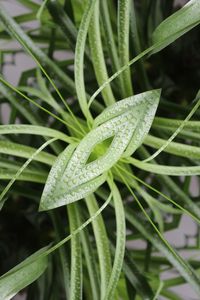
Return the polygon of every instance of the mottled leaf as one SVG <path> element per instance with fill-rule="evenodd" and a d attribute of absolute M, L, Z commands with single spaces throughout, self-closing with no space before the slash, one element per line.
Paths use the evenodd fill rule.
<path fill-rule="evenodd" d="M 160 91 L 155 90 L 146 92 L 120 101 L 109 107 L 101 114 L 97 117 L 94 123 L 94 127 L 82 140 L 73 153 L 74 146 L 69 147 L 64 151 L 56 162 L 51 171 L 44 190 L 41 201 L 40 210 L 50 209 L 73 202 L 82 198 L 94 191 L 106 180 L 106 172 L 121 158 L 123 154 L 127 156 L 132 154 L 142 142 L 144 137 L 148 132 L 154 117 L 158 103 Z M 103 155 L 96 153 L 97 157 L 94 161 L 88 162 L 88 160 L 95 147 L 110 138 L 113 138 L 109 148 L 105 148 Z"/>

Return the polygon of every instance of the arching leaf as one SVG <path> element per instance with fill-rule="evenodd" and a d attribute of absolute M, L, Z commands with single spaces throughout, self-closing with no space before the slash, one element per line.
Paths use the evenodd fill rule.
<path fill-rule="evenodd" d="M 148 132 L 154 117 L 159 98 L 159 91 L 150 91 L 122 100 L 115 104 L 109 107 L 101 114 L 97 117 L 94 123 L 94 127 L 82 140 L 74 151 L 75 146 L 68 147 L 60 156 L 51 170 L 41 199 L 40 210 L 45 210 L 50 209 L 76 201 L 95 191 L 106 179 L 106 172 L 121 158 L 123 154 L 128 155 L 132 154 L 142 142 L 144 137 Z M 105 153 L 92 162 L 87 162 L 90 155 L 96 146 L 111 137 L 114 137 L 108 149 L 105 149 Z"/>
<path fill-rule="evenodd" d="M 40 277 L 46 269 L 48 265 L 48 258 L 45 254 L 45 253 L 48 248 L 49 247 L 46 247 L 41 249 L 13 268 L 1 277 L 0 278 L 0 290 L 1 300 L 8 300 L 13 298 L 17 293 L 30 284 Z M 45 255 L 40 255 L 43 254 Z"/>

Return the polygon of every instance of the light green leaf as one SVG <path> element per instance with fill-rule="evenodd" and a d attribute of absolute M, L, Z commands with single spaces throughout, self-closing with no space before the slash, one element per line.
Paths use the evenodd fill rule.
<path fill-rule="evenodd" d="M 111 64 L 112 71 L 115 72 L 120 68 L 120 62 L 117 49 L 113 32 L 111 20 L 111 16 L 109 13 L 109 5 L 108 1 L 100 1 L 101 9 L 102 24 L 105 31 L 106 39 L 105 41 L 107 45 L 108 51 L 110 53 L 108 53 L 112 63 Z M 125 93 L 123 79 L 121 76 L 120 76 L 117 81 L 118 86 L 118 90 L 123 99 L 125 96 L 126 98 Z"/>
<path fill-rule="evenodd" d="M 153 53 L 155 53 L 161 50 L 170 44 L 178 38 L 187 32 L 200 23 L 200 17 L 199 19 L 200 11 L 200 1 L 198 0 L 190 0 L 186 5 L 166 19 L 156 28 L 153 34 L 153 44 L 159 44 L 161 45 L 155 48 L 154 47 Z"/>
<path fill-rule="evenodd" d="M 132 185 L 143 198 L 147 203 L 153 212 L 155 219 L 159 226 L 160 231 L 163 232 L 164 230 L 164 222 L 161 211 L 163 211 L 169 213 L 181 213 L 181 211 L 163 203 L 158 199 L 159 200 L 156 200 L 146 191 L 140 187 L 134 179 L 131 180 Z M 126 174 L 131 174 L 131 175 L 133 174 L 126 171 Z"/>
<path fill-rule="evenodd" d="M 121 66 L 126 65 L 129 61 L 129 35 L 130 21 L 129 23 L 130 15 L 130 0 L 118 0 L 118 28 L 117 26 L 118 32 L 118 46 L 119 58 Z M 133 94 L 131 78 L 131 74 L 130 69 L 126 69 L 121 76 L 123 80 L 125 95 L 127 97 Z"/>
<path fill-rule="evenodd" d="M 120 159 L 124 152 L 126 156 L 132 154 L 142 142 L 150 127 L 158 104 L 159 93 L 157 90 L 143 93 L 120 101 L 109 107 L 101 114 L 97 117 L 94 123 L 94 129 L 89 132 L 82 140 L 73 153 L 70 150 L 70 156 L 66 156 L 65 150 L 50 173 L 49 178 L 47 182 L 47 186 L 44 191 L 41 202 L 42 209 L 48 209 L 76 201 L 95 190 L 106 180 L 106 172 Z M 109 148 L 105 149 L 105 153 L 92 162 L 88 162 L 90 155 L 96 146 L 107 139 L 114 137 Z M 56 181 L 55 182 L 55 175 L 56 173 Z M 48 189 L 50 185 L 52 188 Z"/>
<path fill-rule="evenodd" d="M 28 158 L 34 154 L 37 149 L 32 147 L 26 146 L 20 144 L 2 140 L 1 142 L 0 140 L 0 153 L 2 153 L 8 155 L 13 155 L 19 157 Z M 55 160 L 55 156 L 46 152 L 42 151 L 33 159 L 51 166 Z"/>
<path fill-rule="evenodd" d="M 84 54 L 86 39 L 90 21 L 94 8 L 96 1 L 96 0 L 92 1 L 88 1 L 88 3 L 84 12 L 80 26 L 77 38 L 75 53 L 75 82 L 78 99 L 81 108 L 86 118 L 87 119 L 91 121 L 93 119 L 88 108 L 84 80 Z"/>
<path fill-rule="evenodd" d="M 199 107 L 200 105 L 200 100 L 198 97 L 196 100 L 196 104 L 194 106 L 191 110 L 190 112 L 183 121 L 182 123 L 175 131 L 170 137 L 162 146 L 162 147 L 157 150 L 156 152 L 146 159 L 145 158 L 145 162 L 147 162 L 151 160 L 160 154 L 173 140 L 179 133 L 184 127 L 185 125 L 190 119 Z"/>
<path fill-rule="evenodd" d="M 30 109 L 22 105 L 21 104 L 17 97 L 14 97 L 14 95 L 8 87 L 0 82 L 0 94 L 2 95 L 9 101 L 13 108 L 15 108 L 21 115 L 25 117 L 25 119 L 29 121 L 29 122 L 33 124 L 37 124 L 38 122 L 37 118 L 30 110 Z"/>
<path fill-rule="evenodd" d="M 98 267 L 98 263 L 96 259 L 96 252 L 94 251 L 94 247 L 90 239 L 91 236 L 89 230 L 86 228 L 80 232 L 81 237 L 81 241 L 85 259 L 86 264 L 88 272 L 91 288 L 92 296 L 91 294 L 91 299 L 99 300 L 100 290 L 99 278 Z M 79 206 L 79 214 L 81 217 L 82 213 L 82 206 Z M 80 221 L 79 219 L 79 223 L 81 223 Z"/>
<path fill-rule="evenodd" d="M 38 4 L 30 0 L 18 0 L 18 2 L 19 2 L 26 7 L 31 10 L 36 11 L 39 9 L 40 5 L 41 4 Z"/>
<path fill-rule="evenodd" d="M 43 149 L 56 140 L 56 137 L 45 142 L 42 146 L 37 149 L 35 153 L 31 156 L 29 158 L 18 170 L 6 187 L 4 189 L 0 195 L 0 204 L 3 198 L 4 198 L 6 194 L 14 183 L 23 172 L 34 159 Z"/>
<path fill-rule="evenodd" d="M 109 170 L 120 158 L 125 150 L 129 154 L 135 150 L 142 141 L 143 137 L 150 126 L 158 103 L 158 93 L 154 91 L 150 91 L 139 95 L 122 100 L 109 107 L 99 116 L 95 119 L 95 128 L 88 133 L 77 147 L 71 158 L 63 176 L 59 189 L 66 188 L 66 185 L 70 186 L 82 184 L 96 177 Z M 106 153 L 98 158 L 94 161 L 87 163 L 89 156 L 94 148 L 105 140 L 112 137 L 114 137 L 110 146 Z"/>
<path fill-rule="evenodd" d="M 157 126 L 162 127 L 172 127 L 175 131 L 176 129 L 176 128 L 181 126 L 181 125 L 184 121 L 185 120 L 176 119 L 166 118 L 156 117 L 153 122 L 153 127 L 155 124 L 156 128 Z M 196 132 L 200 132 L 200 121 L 190 121 L 188 120 L 184 125 L 184 129 L 185 129 Z"/>
<path fill-rule="evenodd" d="M 70 287 L 70 300 L 78 300 L 82 298 L 82 280 L 83 282 L 82 275 L 82 252 L 80 240 L 80 235 L 76 235 L 71 238 L 71 266 Z M 75 203 L 73 203 L 67 206 L 70 228 L 70 232 L 72 233 L 78 228 L 79 224 L 79 213 Z"/>
<path fill-rule="evenodd" d="M 189 176 L 200 175 L 200 166 L 174 166 L 162 165 L 158 165 L 156 164 L 143 162 L 133 158 L 129 158 L 128 161 L 135 166 L 141 169 L 152 173 L 165 175 L 174 176 Z"/>
<path fill-rule="evenodd" d="M 20 86 L 18 87 L 19 91 L 25 92 L 32 95 L 33 96 L 34 96 L 40 100 L 42 100 L 53 107 L 53 108 L 59 112 L 60 110 L 59 106 L 56 102 L 51 96 L 52 95 L 47 94 L 42 91 L 32 87 L 26 86 Z"/>
<path fill-rule="evenodd" d="M 160 90 L 154 90 L 146 92 L 128 98 L 117 102 L 117 103 L 105 109 L 104 112 L 97 117 L 94 122 L 95 126 L 99 125 L 113 118 L 121 115 L 128 111 L 132 111 L 133 118 L 137 118 L 136 119 L 137 124 L 135 128 L 128 146 L 123 156 L 127 157 L 131 155 L 140 145 L 148 132 L 152 123 L 157 107 L 159 100 Z"/>
<path fill-rule="evenodd" d="M 41 5 L 36 15 L 36 18 L 39 20 L 41 20 L 41 17 L 46 5 L 48 4 L 46 3 L 50 0 L 44 0 Z"/>
<path fill-rule="evenodd" d="M 105 299 L 105 296 L 107 288 L 111 273 L 111 257 L 109 241 L 106 228 L 104 222 L 102 215 L 99 215 L 92 223 L 98 254 L 99 261 L 100 275 L 101 282 L 100 289 L 100 299 Z M 99 211 L 99 206 L 95 196 L 93 194 L 87 197 L 86 198 L 86 202 L 90 216 L 91 217 L 97 212 Z"/>
<path fill-rule="evenodd" d="M 91 97 L 88 105 L 90 106 L 99 93 L 103 91 L 107 86 L 112 81 L 117 77 L 123 72 L 127 70 L 129 67 L 148 54 L 153 54 L 158 52 L 167 46 L 185 33 L 187 32 L 200 23 L 199 15 L 200 11 L 200 4 L 199 0 L 192 0 L 183 7 L 183 8 L 178 11 L 162 22 L 156 29 L 153 35 L 153 41 L 151 46 L 142 52 L 132 59 L 126 64 L 123 65 L 119 70 L 106 80 L 100 86 Z"/>
<path fill-rule="evenodd" d="M 93 215 L 77 228 L 72 231 L 71 234 L 66 237 L 50 248 L 46 247 L 41 249 L 29 257 L 21 263 L 2 276 L 0 278 L 0 290 L 1 300 L 9 300 L 25 287 L 41 276 L 44 271 L 48 265 L 48 255 L 50 254 L 59 248 L 72 238 L 76 236 L 79 233 L 89 224 L 96 219 L 109 203 L 112 197 L 112 193 L 104 203 Z"/>
<path fill-rule="evenodd" d="M 46 55 L 29 37 L 20 27 L 9 15 L 2 5 L 0 3 L 0 15 L 1 21 L 7 31 L 9 27 L 9 29 L 8 33 L 12 36 L 19 41 L 19 42 L 25 49 L 34 59 L 44 73 L 45 72 L 49 80 L 50 79 L 51 80 L 43 68 L 40 63 L 44 64 L 53 71 L 64 84 L 69 91 L 75 92 L 75 86 L 73 82 L 69 76 L 59 68 L 57 64 Z M 53 84 L 54 88 L 56 88 L 57 87 Z"/>
<path fill-rule="evenodd" d="M 99 7 L 100 0 L 96 0 L 95 5 L 94 12 L 91 19 L 90 23 L 89 32 L 89 41 L 91 53 L 92 61 L 95 72 L 96 78 L 99 85 L 103 84 L 104 82 L 108 80 L 108 76 L 106 63 L 105 62 L 103 48 L 101 38 L 99 19 L 100 12 Z M 110 85 L 107 85 L 102 94 L 104 101 L 107 106 L 112 104 L 115 103 L 115 99 Z"/>
<path fill-rule="evenodd" d="M 17 180 L 26 181 L 41 183 L 45 183 L 47 176 L 47 175 L 40 171 L 36 173 L 37 172 L 32 172 L 32 170 L 30 171 L 25 171 L 17 177 Z M 5 180 L 10 180 L 15 176 L 16 172 L 15 170 L 13 171 L 14 170 L 2 169 L 1 167 L 0 172 L 0 179 Z"/>
<path fill-rule="evenodd" d="M 167 147 L 163 149 L 163 151 L 169 153 L 183 157 L 191 158 L 192 157 L 194 159 L 200 159 L 200 148 L 195 146 L 185 144 L 174 142 L 170 142 L 167 146 Z M 153 135 L 149 135 L 145 137 L 144 144 L 148 146 L 156 149 L 160 149 L 162 147 L 166 145 L 166 140 L 157 137 L 151 136 Z"/>
<path fill-rule="evenodd" d="M 114 299 L 114 297 L 118 283 L 122 269 L 124 258 L 125 249 L 126 243 L 126 232 L 125 215 L 124 208 L 121 196 L 117 187 L 112 180 L 109 180 L 109 184 L 111 189 L 113 193 L 113 197 L 114 201 L 116 218 L 116 225 L 117 229 L 116 236 L 117 240 L 116 241 L 116 245 L 115 256 L 112 270 L 111 274 L 106 291 L 105 300 Z"/>
<path fill-rule="evenodd" d="M 70 189 L 65 188 L 62 190 L 60 190 L 60 183 L 62 179 L 63 173 L 64 173 L 76 145 L 70 145 L 63 151 L 56 161 L 51 170 L 48 177 L 41 199 L 40 206 L 40 211 L 54 208 L 63 205 L 68 204 L 85 197 L 96 189 L 100 185 L 105 181 L 106 177 L 103 175 L 96 178 L 88 183 L 80 185 Z"/>
<path fill-rule="evenodd" d="M 66 135 L 61 132 L 54 129 L 46 128 L 48 127 L 30 125 L 28 124 L 10 124 L 8 125 L 0 125 L 0 133 L 1 135 L 6 134 L 22 134 L 37 135 L 49 137 L 54 137 L 58 139 L 62 140 L 69 143 L 72 142 L 72 139 Z"/>
<path fill-rule="evenodd" d="M 1 300 L 8 300 L 13 298 L 17 293 L 30 284 L 36 280 L 43 274 L 46 269 L 48 265 L 48 260 L 47 256 L 43 255 L 46 251 L 49 248 L 47 247 L 41 249 L 32 255 L 2 276 L 1 278 L 0 276 L 0 290 Z M 36 257 L 40 256 L 38 259 Z"/>
<path fill-rule="evenodd" d="M 42 74 L 40 69 L 38 69 L 36 70 L 37 82 L 41 91 L 41 93 L 43 96 L 41 99 L 50 105 L 56 110 L 59 112 L 62 112 L 62 108 L 59 106 L 58 102 L 54 99 L 49 90 L 49 87 L 48 89 L 45 80 L 46 79 L 42 77 Z"/>
<path fill-rule="evenodd" d="M 163 203 L 158 200 L 155 199 L 150 195 L 149 194 L 150 200 L 152 207 L 155 207 L 164 212 L 174 214 L 181 214 L 181 210 L 179 209 L 177 209 L 169 205 Z"/>

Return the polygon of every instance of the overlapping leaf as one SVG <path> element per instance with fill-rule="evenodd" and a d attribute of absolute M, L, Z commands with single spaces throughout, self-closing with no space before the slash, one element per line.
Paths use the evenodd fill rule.
<path fill-rule="evenodd" d="M 73 146 L 68 147 L 60 156 L 53 167 L 50 173 L 42 196 L 40 209 L 44 210 L 53 208 L 79 200 L 97 189 L 106 179 L 106 172 L 124 155 L 128 156 L 132 154 L 142 142 L 144 137 L 149 131 L 158 104 L 159 96 L 159 91 L 153 90 L 122 100 L 115 104 L 109 107 L 101 114 L 97 117 L 94 123 L 94 127 L 83 139 L 77 147 L 75 151 Z M 92 162 L 88 162 L 89 157 L 96 146 L 107 139 L 114 137 L 109 148 L 105 149 L 105 153 Z"/>

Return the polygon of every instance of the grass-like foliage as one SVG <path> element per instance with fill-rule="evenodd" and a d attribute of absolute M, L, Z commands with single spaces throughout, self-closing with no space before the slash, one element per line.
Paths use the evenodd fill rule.
<path fill-rule="evenodd" d="M 183 250 L 188 254 L 193 250 L 199 250 L 200 194 L 194 195 L 190 184 L 196 179 L 198 188 L 200 169 L 200 129 L 199 112 L 200 100 L 198 91 L 200 79 L 199 66 L 200 57 L 199 46 L 200 0 L 191 0 L 183 7 L 177 7 L 173 0 L 133 0 L 46 0 L 42 1 L 26 0 L 15 0 L 15 4 L 23 7 L 23 14 L 11 17 L 14 13 L 5 8 L 5 2 L 0 3 L 0 123 L 0 260 L 0 300 L 11 299 L 20 292 L 25 292 L 27 300 L 97 300 L 182 299 L 172 288 L 187 283 L 200 300 L 200 262 L 195 258 L 184 259 L 179 250 Z M 197 234 L 193 236 L 193 245 L 187 242 L 180 247 L 175 240 L 172 245 L 165 239 L 165 233 L 178 227 L 185 214 L 197 225 Z M 21 72 L 16 86 L 12 85 L 6 73 L 8 55 L 15 59 L 22 54 L 36 63 L 34 67 Z M 68 55 L 62 60 L 55 60 L 60 51 Z M 162 275 L 167 271 L 174 276 L 167 279 Z M 8 121 L 2 115 L 6 106 L 8 113 Z"/>

